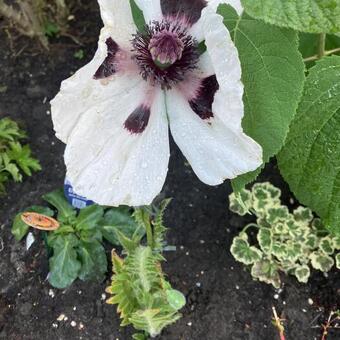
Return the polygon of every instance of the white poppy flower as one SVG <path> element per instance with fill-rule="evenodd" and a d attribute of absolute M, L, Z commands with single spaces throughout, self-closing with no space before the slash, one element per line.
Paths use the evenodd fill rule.
<path fill-rule="evenodd" d="M 257 169 L 262 163 L 262 149 L 256 142 L 244 134 L 241 125 L 244 112 L 242 97 L 241 69 L 238 53 L 223 22 L 223 18 L 215 12 L 219 2 L 230 2 L 242 11 L 239 1 L 171 0 L 134 0 L 143 12 L 147 26 L 143 32 L 138 31 L 133 21 L 129 0 L 99 0 L 104 27 L 100 36 L 98 49 L 93 60 L 62 84 L 60 92 L 52 102 L 52 115 L 57 137 L 67 144 L 65 155 L 67 177 L 73 185 L 76 192 L 100 204 L 113 206 L 124 205 L 137 206 L 150 204 L 163 187 L 168 170 L 169 154 L 169 126 L 174 139 L 201 181 L 209 185 L 219 185 L 226 179 L 233 179 L 239 175 Z M 204 38 L 207 51 L 200 55 L 198 45 Z"/>

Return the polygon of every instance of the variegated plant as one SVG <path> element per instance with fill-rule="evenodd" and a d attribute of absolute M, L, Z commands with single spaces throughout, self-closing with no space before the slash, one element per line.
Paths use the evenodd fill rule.
<path fill-rule="evenodd" d="M 311 273 L 311 268 L 324 272 L 330 271 L 334 265 L 340 270 L 340 237 L 332 236 L 323 226 L 320 219 L 314 218 L 311 209 L 300 206 L 291 213 L 287 207 L 281 204 L 281 191 L 269 183 L 256 183 L 251 190 L 244 190 L 237 194 L 230 194 L 230 210 L 242 216 L 252 212 L 257 218 L 256 223 L 247 225 L 243 230 L 233 241 L 231 252 L 237 261 L 251 267 L 251 273 L 254 278 L 272 285 L 278 289 L 281 285 L 280 272 L 296 276 L 299 282 L 307 283 Z M 257 229 L 257 244 L 252 246 L 247 233 L 250 227 Z"/>

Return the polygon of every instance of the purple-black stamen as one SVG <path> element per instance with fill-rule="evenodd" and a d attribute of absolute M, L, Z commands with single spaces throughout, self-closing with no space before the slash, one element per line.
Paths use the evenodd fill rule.
<path fill-rule="evenodd" d="M 148 124 L 150 117 L 150 109 L 148 106 L 144 105 L 140 105 L 140 106 L 136 108 L 133 112 L 127 119 L 124 124 L 124 126 L 130 133 L 135 134 L 139 134 L 143 132 L 146 128 Z"/>
<path fill-rule="evenodd" d="M 132 44 L 133 48 L 132 53 L 135 61 L 139 67 L 142 77 L 152 85 L 155 86 L 159 85 L 163 89 L 169 89 L 179 82 L 184 80 L 188 72 L 196 69 L 199 58 L 198 44 L 194 38 L 188 34 L 187 29 L 182 27 L 178 21 L 171 22 L 164 20 L 160 22 L 154 22 L 150 25 L 146 25 L 143 32 L 138 32 L 134 37 Z"/>
<path fill-rule="evenodd" d="M 203 120 L 207 120 L 213 117 L 214 115 L 212 111 L 212 106 L 214 99 L 215 94 L 219 88 L 219 84 L 218 83 L 215 75 L 202 79 L 201 85 L 197 93 L 196 97 L 190 100 L 189 103 L 193 111 Z"/>
<path fill-rule="evenodd" d="M 119 50 L 119 46 L 111 37 L 106 40 L 107 50 L 107 56 L 104 61 L 101 65 L 96 72 L 94 76 L 94 79 L 98 80 L 107 78 L 113 75 L 117 71 L 116 68 L 115 59 L 116 55 Z"/>

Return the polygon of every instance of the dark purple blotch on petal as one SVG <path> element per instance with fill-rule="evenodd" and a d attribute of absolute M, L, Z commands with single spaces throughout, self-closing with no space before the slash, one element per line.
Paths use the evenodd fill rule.
<path fill-rule="evenodd" d="M 200 18 L 202 9 L 207 6 L 207 0 L 161 0 L 161 6 L 162 12 L 164 16 L 172 16 L 180 19 L 185 18 L 188 22 L 191 26 L 192 25 L 197 22 Z"/>
<path fill-rule="evenodd" d="M 150 108 L 145 105 L 139 105 L 141 106 L 137 107 L 124 123 L 124 127 L 131 133 L 134 134 L 138 134 L 143 133 L 147 126 L 150 118 Z"/>
<path fill-rule="evenodd" d="M 119 51 L 119 46 L 111 37 L 106 40 L 106 43 L 108 52 L 107 56 L 101 66 L 99 67 L 94 76 L 94 79 L 103 79 L 107 78 L 111 76 L 116 72 L 115 57 L 118 51 Z"/>
<path fill-rule="evenodd" d="M 212 111 L 212 106 L 214 99 L 215 94 L 219 88 L 219 84 L 218 83 L 215 75 L 209 77 L 202 80 L 200 89 L 198 91 L 196 97 L 190 100 L 189 103 L 193 111 L 203 120 L 207 120 L 213 117 L 214 115 Z"/>

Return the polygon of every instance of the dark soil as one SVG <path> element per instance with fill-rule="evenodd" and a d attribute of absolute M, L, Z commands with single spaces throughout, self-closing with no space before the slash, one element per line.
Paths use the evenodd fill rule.
<path fill-rule="evenodd" d="M 35 242 L 30 250 L 26 251 L 24 242 L 16 243 L 10 232 L 12 217 L 27 206 L 41 203 L 40 196 L 63 185 L 65 171 L 62 157 L 64 146 L 54 136 L 49 110 L 49 101 L 57 92 L 61 81 L 90 59 L 95 49 L 100 23 L 96 2 L 85 1 L 91 5 L 75 13 L 76 19 L 71 25 L 70 32 L 84 43 L 85 59 L 80 61 L 73 56 L 79 48 L 71 39 L 63 37 L 54 40 L 48 53 L 40 51 L 33 41 L 13 36 L 10 44 L 5 30 L 5 23 L 0 21 L 1 30 L 0 35 L 0 88 L 7 87 L 0 94 L 0 117 L 8 116 L 19 121 L 28 132 L 32 148 L 42 163 L 43 171 L 19 184 L 9 183 L 8 194 L 0 200 L 0 338 L 11 340 L 70 339 L 130 339 L 132 329 L 120 329 L 115 307 L 105 304 L 104 290 L 109 283 L 109 277 L 103 284 L 77 282 L 65 291 L 53 289 L 46 280 L 48 269 L 47 256 L 42 242 Z M 249 221 L 229 213 L 227 199 L 231 191 L 229 183 L 216 188 L 209 187 L 199 182 L 177 148 L 173 144 L 170 169 L 164 192 L 165 196 L 174 198 L 166 217 L 167 224 L 171 229 L 168 235 L 168 243 L 177 246 L 177 251 L 166 255 L 168 261 L 164 269 L 174 286 L 186 295 L 188 303 L 179 322 L 165 330 L 160 339 L 211 340 L 278 340 L 278 332 L 272 324 L 272 305 L 284 317 L 287 340 L 312 340 L 321 338 L 321 325 L 327 318 L 330 311 L 340 307 L 340 272 L 330 272 L 327 278 L 315 272 L 309 284 L 302 285 L 292 278 L 284 278 L 284 289 L 278 292 L 268 285 L 253 281 L 249 273 L 230 256 L 229 250 L 233 236 Z M 289 202 L 291 196 L 274 163 L 266 169 L 260 180 L 269 180 L 283 189 L 285 203 Z M 329 340 L 340 339 L 340 333 L 333 330 L 327 335 Z M 66 316 L 68 320 L 56 321 L 61 314 Z"/>

